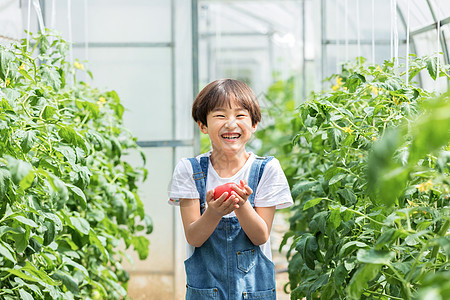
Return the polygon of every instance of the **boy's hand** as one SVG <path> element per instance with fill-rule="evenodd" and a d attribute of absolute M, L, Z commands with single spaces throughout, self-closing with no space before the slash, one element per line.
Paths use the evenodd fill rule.
<path fill-rule="evenodd" d="M 237 203 L 238 207 L 238 208 L 243 206 L 247 201 L 249 197 L 253 192 L 251 188 L 248 186 L 246 181 L 245 180 L 241 180 L 239 185 L 233 186 L 234 191 L 232 192 L 232 196 L 235 196 L 238 201 Z"/>
<path fill-rule="evenodd" d="M 226 199 L 228 196 L 228 192 L 223 193 L 219 198 L 215 199 L 214 198 L 214 189 L 209 191 L 206 194 L 206 201 L 208 205 L 207 209 L 209 209 L 217 215 L 221 217 L 226 215 L 232 212 L 239 207 L 238 203 L 239 201 L 233 193 L 232 194 L 228 199 Z"/>

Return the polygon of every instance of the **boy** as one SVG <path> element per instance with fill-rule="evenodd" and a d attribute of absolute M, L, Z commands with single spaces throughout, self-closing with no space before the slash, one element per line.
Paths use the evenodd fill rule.
<path fill-rule="evenodd" d="M 208 134 L 213 150 L 193 158 L 181 160 L 175 168 L 171 186 L 169 203 L 180 206 L 183 225 L 188 246 L 188 258 L 185 262 L 187 281 L 186 299 L 276 299 L 274 265 L 271 260 L 270 235 L 275 209 L 287 207 L 293 203 L 288 184 L 278 160 L 272 157 L 262 158 L 246 151 L 245 146 L 256 129 L 261 117 L 259 104 L 253 92 L 245 83 L 230 79 L 222 79 L 209 83 L 199 94 L 192 105 L 192 115 L 202 133 Z M 236 184 L 230 194 L 225 192 L 215 200 L 214 196 L 214 188 L 231 181 Z"/>

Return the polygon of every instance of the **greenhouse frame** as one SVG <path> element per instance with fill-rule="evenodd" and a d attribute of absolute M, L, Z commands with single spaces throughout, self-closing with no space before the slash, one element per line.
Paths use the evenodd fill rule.
<path fill-rule="evenodd" d="M 359 296 L 363 299 L 378 296 L 382 299 L 398 299 L 403 291 L 390 282 L 388 269 L 395 274 L 415 263 L 396 268 L 388 251 L 393 244 L 376 244 L 377 269 L 356 269 L 355 262 L 335 260 L 335 268 L 318 269 L 327 259 L 328 253 L 307 255 L 306 236 L 316 239 L 320 249 L 326 239 L 319 241 L 320 229 L 314 236 L 311 223 L 302 224 L 307 212 L 323 206 L 338 229 L 350 215 L 350 205 L 344 208 L 342 201 L 352 198 L 360 200 L 361 194 L 344 195 L 344 183 L 330 193 L 341 199 L 339 210 L 334 201 L 324 205 L 327 196 L 307 192 L 313 186 L 296 183 L 307 171 L 297 167 L 305 162 L 297 158 L 295 172 L 285 166 L 290 160 L 281 158 L 286 152 L 303 153 L 292 144 L 313 144 L 318 140 L 306 137 L 322 128 L 318 121 L 320 113 L 306 117 L 306 111 L 297 111 L 313 100 L 342 99 L 344 93 L 359 91 L 359 87 L 366 84 L 362 99 L 384 95 L 399 105 L 405 103 L 400 112 L 389 111 L 398 128 L 407 102 L 411 103 L 422 97 L 437 97 L 448 92 L 450 72 L 450 1 L 440 0 L 131 0 L 0 0 L 0 45 L 2 50 L 18 45 L 16 49 L 38 49 L 43 41 L 35 38 L 39 32 L 57 32 L 67 43 L 67 60 L 74 75 L 64 84 L 75 86 L 77 82 L 90 89 L 116 92 L 124 108 L 123 125 L 132 135 L 138 147 L 124 152 L 122 156 L 127 165 L 145 166 L 147 174 L 134 192 L 151 220 L 153 231 L 141 234 L 149 240 L 148 255 L 143 260 L 136 244 L 120 241 L 115 247 L 124 253 L 120 262 L 130 278 L 121 283 L 126 295 L 116 299 L 185 299 L 186 279 L 183 261 L 186 257 L 186 242 L 179 208 L 167 204 L 173 169 L 181 158 L 195 156 L 209 149 L 207 139 L 192 120 L 191 107 L 196 96 L 208 83 L 221 78 L 233 78 L 247 83 L 254 91 L 261 105 L 263 118 L 257 129 L 262 132 L 248 147 L 257 154 L 278 156 L 291 185 L 296 211 L 285 209 L 277 214 L 274 221 L 272 243 L 277 282 L 277 299 L 314 299 L 318 298 L 341 299 Z M 422 244 L 432 236 L 420 233 L 430 226 L 430 231 L 441 234 L 433 243 L 434 262 L 440 266 L 428 272 L 443 273 L 442 277 L 431 278 L 409 275 L 419 282 L 424 282 L 424 290 L 414 288 L 409 296 L 419 299 L 438 299 L 449 290 L 449 182 L 448 129 L 442 125 L 441 144 L 430 142 L 429 167 L 443 163 L 438 171 L 408 169 L 410 179 L 420 173 L 424 181 L 409 183 L 409 190 L 387 204 L 396 206 L 401 196 L 413 207 L 410 197 L 427 190 L 437 200 L 424 211 L 436 217 L 419 226 L 410 239 L 396 232 L 399 241 L 403 238 L 408 246 Z M 9 254 L 17 263 L 27 250 L 13 252 L 18 241 L 6 237 L 9 228 L 23 224 L 30 227 L 24 231 L 33 237 L 39 225 L 19 220 L 6 224 L 9 205 L 0 207 L 0 257 L 0 297 L 28 299 L 47 299 L 50 288 L 38 290 L 36 274 L 29 271 L 21 277 L 12 271 L 5 276 Z M 349 276 L 357 273 L 379 288 L 370 292 L 370 286 L 355 288 L 355 279 L 346 277 L 349 288 L 342 292 L 330 292 L 331 275 L 342 271 Z M 363 256 L 373 254 L 370 241 L 356 239 L 340 253 L 357 256 L 361 265 L 372 266 Z M 6 55 L 0 52 L 0 97 L 5 103 L 10 95 L 6 92 L 14 78 L 7 77 Z M 298 278 L 293 274 L 295 250 L 302 254 L 301 263 L 317 271 L 312 284 L 300 276 L 312 276 L 311 270 L 298 269 Z M 332 115 L 331 119 L 343 133 L 358 132 L 358 125 L 339 124 L 357 113 L 351 112 L 343 118 Z M 380 234 L 386 231 L 373 225 L 388 226 L 374 213 L 367 218 Z M 336 172 L 327 179 L 329 186 L 351 179 Z M 0 149 L 0 169 L 12 165 L 4 149 Z M 378 82 L 375 74 L 381 69 L 396 80 Z M 74 299 L 83 299 L 81 286 L 78 295 L 65 285 L 61 290 Z M 448 124 L 448 104 L 435 117 Z M 82 260 L 75 262 L 76 254 L 68 269 L 83 271 Z M 35 51 L 36 66 L 44 65 L 43 52 Z M 19 71 L 16 76 L 18 89 L 28 77 Z M 365 143 L 382 140 L 384 133 L 367 137 Z M 365 118 L 381 107 L 364 108 Z M 0 182 L 0 203 L 8 192 Z M 299 131 L 309 122 L 318 122 L 306 132 Z M 46 285 L 57 278 L 67 285 L 67 278 L 50 276 Z M 6 285 L 6 279 L 15 277 L 16 288 Z M 369 272 L 380 272 L 382 279 L 377 282 Z M 301 212 L 305 211 L 299 223 L 290 223 Z M 272 138 L 278 145 L 263 146 Z M 27 289 L 20 282 L 33 283 L 33 287 Z M 90 294 L 91 299 L 110 299 L 103 294 L 97 298 Z M 317 275 L 321 271 L 330 275 L 326 279 Z M 78 273 L 74 284 L 84 282 Z M 299 129 L 298 134 L 290 132 L 292 126 Z M 446 154 L 437 154 L 438 145 Z M 0 122 L 0 133 L 5 134 L 4 127 Z M 355 151 L 369 147 L 361 144 Z M 428 273 L 424 266 L 418 273 Z M 0 121 L 7 116 L 6 107 Z M 415 136 L 401 132 L 398 136 Z M 322 136 L 325 144 L 326 127 Z M 358 143 L 358 138 L 347 143 Z M 50 37 L 50 43 L 59 39 Z"/>

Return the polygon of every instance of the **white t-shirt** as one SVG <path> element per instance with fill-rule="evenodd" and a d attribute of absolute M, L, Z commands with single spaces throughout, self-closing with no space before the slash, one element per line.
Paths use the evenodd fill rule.
<path fill-rule="evenodd" d="M 257 188 L 254 201 L 255 207 L 268 207 L 275 206 L 279 209 L 291 206 L 293 202 L 287 180 L 278 160 L 274 158 L 267 163 L 260 181 Z M 193 172 L 192 165 L 186 157 L 179 161 L 174 170 L 169 195 L 169 204 L 179 206 L 179 199 L 199 199 L 199 194 L 192 176 Z M 250 152 L 250 156 L 242 168 L 235 174 L 231 177 L 227 178 L 220 177 L 215 170 L 209 161 L 206 189 L 208 191 L 218 186 L 229 182 L 233 182 L 239 184 L 240 180 L 247 180 L 250 172 L 251 166 L 255 159 L 255 155 Z M 263 253 L 271 260 L 270 237 L 267 242 L 260 246 Z M 189 258 L 193 253 L 195 248 L 187 243 L 187 257 Z M 202 156 L 210 156 L 211 151 L 196 157 L 199 162 Z M 231 217 L 235 216 L 234 211 L 224 217 Z"/>

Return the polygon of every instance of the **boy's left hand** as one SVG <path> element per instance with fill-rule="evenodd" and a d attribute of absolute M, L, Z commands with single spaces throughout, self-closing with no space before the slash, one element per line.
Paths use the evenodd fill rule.
<path fill-rule="evenodd" d="M 246 181 L 245 180 L 241 180 L 239 185 L 237 185 L 233 186 L 233 190 L 232 195 L 235 195 L 236 199 L 237 199 L 240 201 L 236 204 L 238 204 L 239 208 L 243 206 L 247 201 L 249 196 L 253 193 L 252 189 L 248 186 Z"/>

